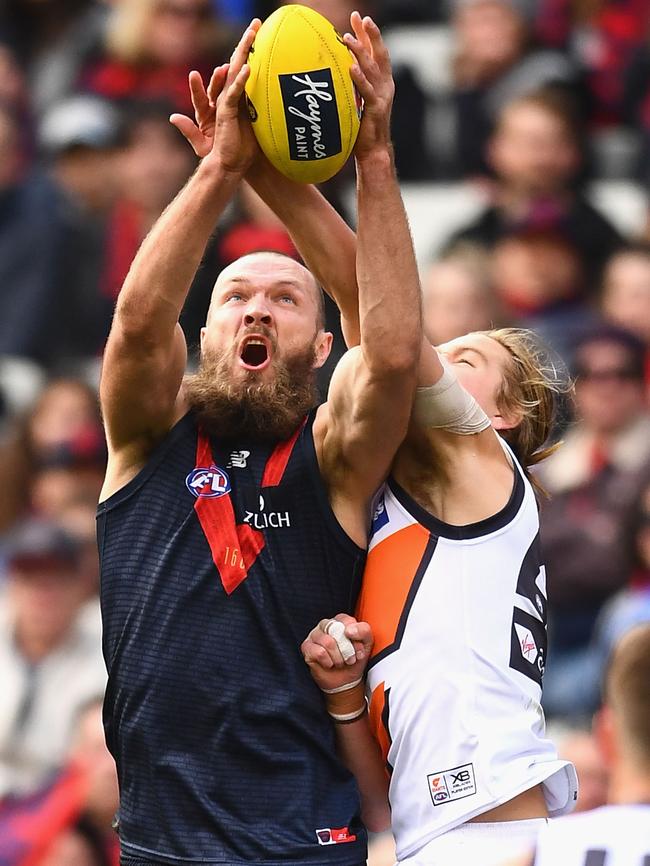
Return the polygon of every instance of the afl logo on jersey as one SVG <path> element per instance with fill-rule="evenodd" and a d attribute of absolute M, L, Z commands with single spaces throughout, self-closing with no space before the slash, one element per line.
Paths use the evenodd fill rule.
<path fill-rule="evenodd" d="M 213 465 L 209 468 L 196 468 L 190 472 L 186 478 L 186 485 L 188 490 L 196 497 L 213 498 L 222 496 L 228 494 L 231 489 L 230 479 L 225 471 Z"/>

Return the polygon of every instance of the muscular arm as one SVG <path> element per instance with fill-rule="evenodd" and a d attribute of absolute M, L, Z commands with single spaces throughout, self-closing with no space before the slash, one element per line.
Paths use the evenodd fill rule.
<path fill-rule="evenodd" d="M 121 291 L 105 353 L 101 387 L 101 398 L 110 445 L 117 449 L 142 437 L 150 438 L 170 425 L 185 366 L 186 356 L 185 342 L 178 321 L 181 310 L 210 235 L 218 218 L 235 189 L 237 178 L 205 160 L 185 187 L 164 213 L 140 247 Z"/>
<path fill-rule="evenodd" d="M 157 222 L 138 252 L 121 291 L 105 352 L 100 391 L 109 447 L 109 468 L 102 496 L 108 495 L 136 472 L 157 440 L 169 429 L 182 409 L 178 397 L 186 361 L 186 345 L 178 320 L 184 302 L 208 240 L 219 217 L 253 158 L 254 152 L 242 130 L 238 109 L 248 72 L 245 61 L 259 22 L 255 22 L 242 37 L 228 64 L 218 68 L 213 77 L 212 123 L 215 130 L 209 151 L 194 175 Z"/>
<path fill-rule="evenodd" d="M 360 343 L 358 293 L 356 277 L 356 235 L 336 211 L 314 186 L 295 182 L 282 175 L 266 160 L 260 157 L 253 165 L 245 178 L 284 224 L 305 263 L 339 308 L 343 334 L 348 348 Z"/>
<path fill-rule="evenodd" d="M 343 358 L 332 379 L 328 404 L 320 411 L 314 431 L 323 475 L 329 486 L 330 500 L 339 519 L 350 533 L 353 509 L 357 515 L 386 475 L 396 451 L 406 432 L 414 390 L 418 355 L 421 341 L 420 288 L 412 241 L 395 171 L 389 136 L 390 107 L 394 90 L 387 53 L 375 24 L 354 14 L 351 22 L 358 38 L 346 37 L 360 65 L 352 74 L 365 102 L 365 111 L 356 151 L 358 219 L 356 262 L 356 276 L 359 292 L 360 346 Z M 362 531 L 355 526 L 356 538 Z"/>

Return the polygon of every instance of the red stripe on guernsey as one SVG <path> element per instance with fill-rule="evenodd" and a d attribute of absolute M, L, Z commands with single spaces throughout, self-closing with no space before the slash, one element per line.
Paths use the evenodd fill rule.
<path fill-rule="evenodd" d="M 306 417 L 290 439 L 278 445 L 275 449 L 267 462 L 262 480 L 262 487 L 276 486 L 280 483 L 285 471 L 292 452 L 298 438 L 306 422 Z"/>
<path fill-rule="evenodd" d="M 194 508 L 211 550 L 213 561 L 220 575 L 225 592 L 230 595 L 247 577 L 250 569 L 265 546 L 265 541 L 263 533 L 247 524 L 237 524 L 230 493 L 217 497 L 196 497 Z M 266 465 L 261 486 L 277 486 L 282 479 L 291 454 L 303 425 L 301 425 L 292 437 L 275 448 Z M 197 440 L 196 469 L 215 465 L 208 437 L 200 429 Z"/>

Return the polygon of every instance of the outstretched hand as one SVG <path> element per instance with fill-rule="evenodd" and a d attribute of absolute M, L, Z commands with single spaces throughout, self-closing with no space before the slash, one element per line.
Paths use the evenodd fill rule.
<path fill-rule="evenodd" d="M 395 89 L 388 51 L 383 41 L 379 28 L 368 15 L 362 19 L 358 12 L 353 12 L 350 18 L 353 34 L 348 33 L 343 37 L 346 45 L 353 54 L 356 61 L 351 68 L 351 76 L 364 102 L 364 112 L 354 152 L 358 161 L 377 151 L 389 149 L 391 143 L 390 118 Z"/>
<path fill-rule="evenodd" d="M 310 633 L 301 646 L 301 651 L 315 681 L 321 689 L 334 689 L 363 677 L 372 650 L 373 638 L 370 626 L 364 622 L 359 622 L 347 614 L 339 614 L 334 618 L 345 625 L 345 636 L 352 642 L 356 655 L 346 662 L 341 654 L 337 640 L 326 632 L 326 628 L 330 620 L 322 620 Z"/>
<path fill-rule="evenodd" d="M 194 120 L 182 114 L 171 114 L 170 121 L 185 137 L 199 158 L 204 158 L 213 155 L 226 171 L 243 174 L 255 158 L 258 148 L 243 102 L 244 89 L 250 71 L 246 61 L 251 47 L 261 23 L 259 19 L 254 19 L 241 37 L 228 63 L 216 67 L 206 88 L 199 71 L 192 71 L 189 76 L 189 88 L 195 115 Z"/>

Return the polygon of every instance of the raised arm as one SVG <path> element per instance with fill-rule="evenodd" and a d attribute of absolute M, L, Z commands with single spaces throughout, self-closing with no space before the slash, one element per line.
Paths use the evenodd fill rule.
<path fill-rule="evenodd" d="M 352 68 L 352 76 L 366 104 L 356 148 L 358 218 L 356 272 L 359 294 L 360 346 L 346 355 L 336 369 L 330 387 L 328 405 L 322 407 L 314 429 L 322 472 L 329 484 L 330 498 L 339 519 L 349 527 L 350 513 L 366 503 L 385 476 L 406 431 L 412 403 L 421 340 L 420 285 L 409 228 L 397 180 L 390 140 L 390 112 L 394 90 L 388 55 L 377 26 L 368 18 L 361 20 L 356 12 L 351 18 L 355 36 L 345 37 L 358 62 Z"/>
<path fill-rule="evenodd" d="M 245 61 L 257 27 L 253 26 L 244 33 L 229 63 L 214 71 L 213 88 L 216 98 L 213 108 L 216 130 L 210 151 L 188 183 L 162 215 L 140 247 L 121 291 L 104 357 L 100 393 L 109 447 L 109 468 L 103 494 L 108 495 L 135 474 L 155 442 L 165 434 L 183 410 L 178 398 L 186 361 L 186 345 L 178 320 L 181 310 L 210 236 L 219 217 L 256 152 L 242 129 L 238 111 L 248 71 Z"/>

